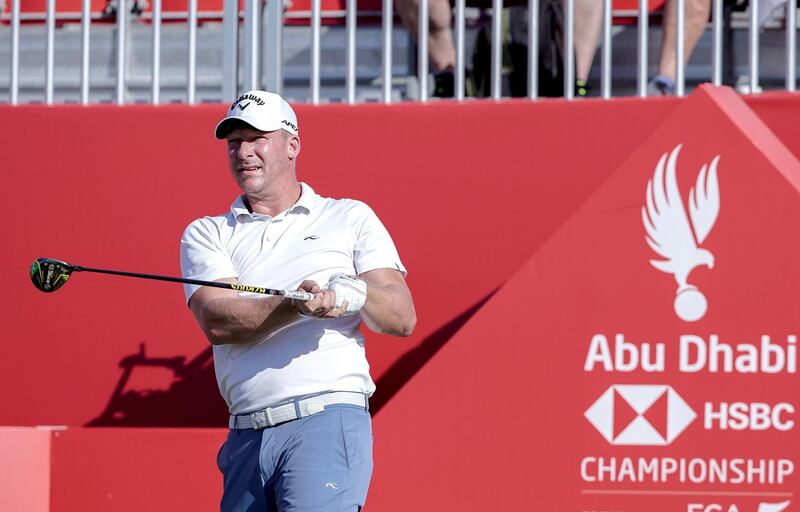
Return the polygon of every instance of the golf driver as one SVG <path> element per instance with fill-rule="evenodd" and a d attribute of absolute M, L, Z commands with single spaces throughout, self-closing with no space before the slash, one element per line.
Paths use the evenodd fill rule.
<path fill-rule="evenodd" d="M 43 292 L 51 293 L 62 287 L 67 281 L 72 273 L 81 271 L 174 282 L 229 289 L 238 291 L 283 296 L 291 299 L 305 301 L 310 300 L 314 297 L 310 293 L 292 290 L 283 290 L 247 285 L 198 280 L 139 273 L 83 267 L 58 260 L 49 258 L 38 258 L 31 264 L 30 271 L 31 280 L 36 288 Z"/>

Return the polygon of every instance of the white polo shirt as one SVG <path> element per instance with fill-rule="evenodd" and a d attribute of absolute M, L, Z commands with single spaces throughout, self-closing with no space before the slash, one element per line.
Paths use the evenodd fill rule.
<path fill-rule="evenodd" d="M 181 240 L 181 267 L 184 278 L 211 280 L 236 277 L 239 283 L 281 289 L 296 289 L 303 280 L 310 279 L 324 287 L 331 275 L 338 272 L 358 275 L 378 268 L 393 268 L 406 274 L 391 237 L 371 208 L 362 202 L 350 199 L 332 199 L 319 196 L 306 183 L 301 183 L 301 197 L 294 206 L 274 217 L 249 212 L 240 196 L 233 203 L 229 213 L 195 220 L 186 228 Z M 303 396 L 328 391 L 356 391 L 371 395 L 375 388 L 366 358 L 363 338 L 359 329 L 361 317 L 357 314 L 336 319 L 303 318 L 257 342 L 242 344 L 215 345 L 213 349 L 216 375 L 220 391 L 227 403 L 231 414 L 247 413 Z M 184 285 L 187 303 L 199 286 Z M 243 296 L 253 296 L 257 294 L 239 293 Z"/>

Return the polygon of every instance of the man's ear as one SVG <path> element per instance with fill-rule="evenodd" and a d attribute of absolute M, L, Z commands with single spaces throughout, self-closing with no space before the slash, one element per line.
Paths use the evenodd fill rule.
<path fill-rule="evenodd" d="M 289 134 L 288 141 L 288 154 L 290 159 L 295 159 L 298 155 L 300 151 L 301 147 L 299 138 L 297 136 Z"/>

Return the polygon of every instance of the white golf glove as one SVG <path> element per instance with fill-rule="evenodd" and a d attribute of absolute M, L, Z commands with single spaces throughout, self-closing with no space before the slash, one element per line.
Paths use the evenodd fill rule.
<path fill-rule="evenodd" d="M 342 306 L 343 302 L 347 301 L 348 305 L 344 315 L 347 316 L 357 313 L 365 304 L 367 293 L 367 283 L 355 276 L 342 273 L 335 273 L 328 281 L 327 288 L 335 292 L 336 298 L 335 306 L 338 308 Z"/>

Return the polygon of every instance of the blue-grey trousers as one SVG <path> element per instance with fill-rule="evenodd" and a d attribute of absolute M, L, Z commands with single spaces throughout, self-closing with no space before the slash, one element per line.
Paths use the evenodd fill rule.
<path fill-rule="evenodd" d="M 224 489 L 221 505 L 221 512 L 359 512 L 364 505 L 373 468 L 371 419 L 367 409 L 349 405 L 329 405 L 322 412 L 261 430 L 231 430 L 218 455 L 217 464 L 223 475 Z"/>

